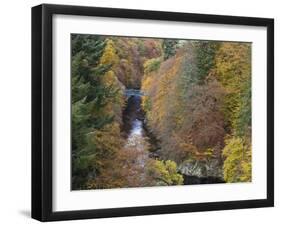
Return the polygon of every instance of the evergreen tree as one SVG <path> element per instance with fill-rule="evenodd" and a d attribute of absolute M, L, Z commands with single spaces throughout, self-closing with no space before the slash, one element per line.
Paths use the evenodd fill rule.
<path fill-rule="evenodd" d="M 98 174 L 100 167 L 100 158 L 104 157 L 105 153 L 110 152 L 110 150 L 101 150 L 100 146 L 98 146 L 98 142 L 95 138 L 96 133 L 103 130 L 105 126 L 109 126 L 114 121 L 114 114 L 105 111 L 106 106 L 113 101 L 118 91 L 118 88 L 104 83 L 103 78 L 110 69 L 111 65 L 109 64 L 101 64 L 100 60 L 103 54 L 106 44 L 104 37 L 87 35 L 72 35 L 71 39 L 72 43 L 72 98 L 72 165 L 73 189 L 83 189 L 87 180 L 94 177 Z"/>
<path fill-rule="evenodd" d="M 165 60 L 175 55 L 176 54 L 177 46 L 179 41 L 175 39 L 164 39 L 163 42 L 162 47 L 163 45 L 164 55 L 164 60 Z"/>

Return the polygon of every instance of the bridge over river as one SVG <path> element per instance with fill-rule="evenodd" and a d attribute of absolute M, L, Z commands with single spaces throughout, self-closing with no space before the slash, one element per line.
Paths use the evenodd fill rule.
<path fill-rule="evenodd" d="M 138 89 L 126 89 L 124 93 L 124 95 L 128 97 L 133 96 L 137 96 L 142 97 L 140 96 L 145 96 L 145 93 L 142 91 Z"/>

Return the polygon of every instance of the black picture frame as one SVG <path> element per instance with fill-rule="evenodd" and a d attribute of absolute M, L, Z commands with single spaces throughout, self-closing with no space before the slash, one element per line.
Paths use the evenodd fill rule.
<path fill-rule="evenodd" d="M 195 14 L 171 12 L 151 11 L 124 9 L 58 5 L 43 4 L 32 8 L 32 218 L 42 221 L 71 220 L 76 219 L 118 217 L 128 216 L 158 214 L 218 210 L 239 209 L 246 208 L 269 207 L 274 206 L 274 20 L 266 18 L 243 17 L 214 15 Z M 52 18 L 54 14 L 75 15 L 105 17 L 173 21 L 220 24 L 235 25 L 259 26 L 267 28 L 267 199 L 217 202 L 186 204 L 177 204 L 153 206 L 84 210 L 79 210 L 56 212 L 52 210 L 52 112 L 52 100 L 53 96 L 52 91 Z"/>

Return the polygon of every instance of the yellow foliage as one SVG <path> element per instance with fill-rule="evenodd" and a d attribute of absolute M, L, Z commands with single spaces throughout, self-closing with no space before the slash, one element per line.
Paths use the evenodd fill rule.
<path fill-rule="evenodd" d="M 247 89 L 251 89 L 251 87 L 246 85 L 251 79 L 251 45 L 244 43 L 232 43 L 225 42 L 221 46 L 216 55 L 215 64 L 216 65 L 214 70 L 216 75 L 218 79 L 226 89 L 227 93 L 226 97 L 224 101 L 223 111 L 231 126 L 234 130 L 238 130 L 237 125 L 237 120 L 239 120 L 241 110 L 241 106 L 244 100 L 243 95 Z"/>
<path fill-rule="evenodd" d="M 107 124 L 104 128 L 100 130 L 96 130 L 89 134 L 90 135 L 93 142 L 98 150 L 103 150 L 103 155 L 113 155 L 118 152 L 122 144 L 122 140 L 120 138 L 120 128 L 118 123 L 114 122 L 110 124 Z"/>
<path fill-rule="evenodd" d="M 183 184 L 183 179 L 182 175 L 178 174 L 177 171 L 177 164 L 174 162 L 170 160 L 164 161 L 154 160 L 152 161 L 151 161 L 149 166 L 148 167 L 148 174 L 157 181 L 158 181 L 158 184 L 156 185 L 179 185 Z"/>
<path fill-rule="evenodd" d="M 231 138 L 225 140 L 226 145 L 223 150 L 223 156 L 225 159 L 223 167 L 224 173 L 224 178 L 226 182 L 250 182 L 251 180 L 251 147 L 248 145 L 246 143 L 242 138 L 236 137 L 231 137 Z"/>
<path fill-rule="evenodd" d="M 103 54 L 100 60 L 101 65 L 102 64 L 107 64 L 111 65 L 111 70 L 107 71 L 102 78 L 102 82 L 105 86 L 106 87 L 110 87 L 115 90 L 119 90 L 114 97 L 110 97 L 113 99 L 107 103 L 103 110 L 104 113 L 114 115 L 115 115 L 116 120 L 121 122 L 122 106 L 124 105 L 124 101 L 122 97 L 122 92 L 123 86 L 118 79 L 115 72 L 116 69 L 119 65 L 120 61 L 118 56 L 117 53 L 115 45 L 112 39 L 107 39 L 106 42 L 106 46 L 104 50 Z"/>
<path fill-rule="evenodd" d="M 106 46 L 104 50 L 104 52 L 100 60 L 100 63 L 103 64 L 109 64 L 114 66 L 118 64 L 119 62 L 119 58 L 116 52 L 115 45 L 114 47 L 114 43 L 111 39 L 107 39 Z"/>

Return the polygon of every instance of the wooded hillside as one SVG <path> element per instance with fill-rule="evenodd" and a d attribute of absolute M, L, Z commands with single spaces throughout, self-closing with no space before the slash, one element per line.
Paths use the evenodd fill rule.
<path fill-rule="evenodd" d="M 185 176 L 214 177 L 226 182 L 251 182 L 251 44 L 246 43 L 140 38 L 117 37 L 73 34 L 71 38 L 72 46 L 71 72 L 72 84 L 72 189 L 91 189 L 182 184 L 189 180 Z M 131 99 L 124 94 L 127 89 L 141 90 L 141 105 L 135 117 L 142 122 L 141 139 L 134 135 L 134 145 L 128 145 L 130 134 L 124 129 L 127 122 L 124 113 Z"/>

